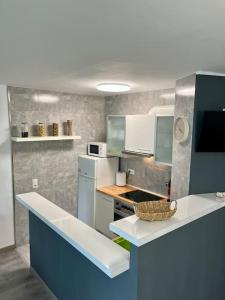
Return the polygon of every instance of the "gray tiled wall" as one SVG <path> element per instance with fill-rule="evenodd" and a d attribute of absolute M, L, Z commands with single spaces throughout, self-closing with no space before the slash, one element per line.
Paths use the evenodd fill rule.
<path fill-rule="evenodd" d="M 165 90 L 155 91 L 141 93 L 137 93 L 115 96 L 106 97 L 106 115 L 131 114 L 147 114 L 151 108 L 155 106 L 168 105 L 174 104 L 175 100 L 174 89 L 169 89 Z M 125 171 L 126 169 L 131 168 L 135 170 L 135 175 L 129 175 L 128 183 L 157 193 L 166 194 L 166 188 L 165 183 L 169 181 L 171 176 L 171 167 L 160 164 L 156 164 L 154 161 L 154 158 L 140 158 L 133 157 L 129 158 L 122 158 L 122 167 Z"/>
<path fill-rule="evenodd" d="M 78 180 L 77 173 L 77 161 L 78 155 L 86 153 L 86 146 L 88 141 L 103 141 L 105 138 L 105 99 L 101 97 L 83 96 L 72 94 L 48 92 L 23 88 L 9 87 L 10 101 L 11 121 L 14 135 L 18 133 L 16 127 L 22 123 L 27 121 L 32 132 L 32 125 L 42 121 L 48 124 L 55 122 L 61 123 L 71 118 L 74 122 L 75 131 L 74 133 L 83 137 L 78 141 L 59 141 L 43 142 L 13 143 L 14 188 L 15 194 L 28 192 L 32 191 L 32 178 L 39 178 L 39 188 L 35 190 L 48 199 L 52 201 L 69 212 L 76 215 L 77 211 L 77 184 Z M 28 218 L 26 210 L 16 203 L 15 208 L 16 241 L 18 246 L 28 242 Z M 33 101 L 33 95 L 43 93 L 58 96 L 59 101 L 55 103 L 42 103 Z"/>
<path fill-rule="evenodd" d="M 185 117 L 188 121 L 190 128 L 190 133 L 188 139 L 183 143 L 178 143 L 175 138 L 173 141 L 173 158 L 172 165 L 173 163 L 172 174 L 171 199 L 178 199 L 183 197 L 189 195 L 190 170 L 191 162 L 192 141 L 193 119 L 194 112 L 195 92 L 195 88 L 196 74 L 193 74 L 185 78 L 178 80 L 176 83 L 176 90 L 175 113 L 175 120 L 179 117 Z M 189 95 L 188 91 L 193 91 Z M 186 91 L 186 93 L 183 92 Z"/>

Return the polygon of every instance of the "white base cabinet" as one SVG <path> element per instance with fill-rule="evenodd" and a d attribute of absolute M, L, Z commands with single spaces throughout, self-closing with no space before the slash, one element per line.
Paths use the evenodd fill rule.
<path fill-rule="evenodd" d="M 96 230 L 97 230 L 105 235 L 110 238 L 113 238 L 117 236 L 109 230 L 109 224 L 114 221 L 114 198 L 111 197 L 100 192 L 96 192 L 96 200 L 95 219 L 95 226 Z"/>
<path fill-rule="evenodd" d="M 85 176 L 79 175 L 79 181 L 78 202 L 78 219 L 79 219 L 88 225 L 94 228 L 95 224 L 94 213 L 95 199 L 94 194 L 95 196 L 96 184 L 96 180 L 92 178 L 89 178 Z"/>

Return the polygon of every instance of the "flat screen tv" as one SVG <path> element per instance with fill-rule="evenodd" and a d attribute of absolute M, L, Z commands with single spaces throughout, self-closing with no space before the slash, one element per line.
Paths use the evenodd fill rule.
<path fill-rule="evenodd" d="M 197 131 L 196 151 L 201 152 L 225 152 L 225 111 L 206 111 L 200 114 L 199 114 L 197 122 L 198 122 Z"/>

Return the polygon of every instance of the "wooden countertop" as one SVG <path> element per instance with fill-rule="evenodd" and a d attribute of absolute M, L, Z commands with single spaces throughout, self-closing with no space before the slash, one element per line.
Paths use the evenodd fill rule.
<path fill-rule="evenodd" d="M 129 204 L 133 205 L 133 201 L 131 201 L 127 199 L 120 196 L 119 195 L 123 193 L 129 192 L 137 189 L 128 185 L 126 185 L 122 187 L 116 185 L 112 185 L 110 186 L 101 187 L 97 188 L 97 191 L 101 192 L 112 197 L 128 203 Z"/>
<path fill-rule="evenodd" d="M 118 199 L 127 203 L 131 205 L 135 204 L 134 203 L 134 201 L 129 200 L 123 197 L 119 196 L 121 194 L 135 190 L 141 190 L 141 189 L 133 187 L 129 185 L 126 185 L 122 187 L 115 185 L 109 185 L 111 186 L 106 186 L 97 188 L 97 191 L 101 192 L 116 199 Z M 150 192 L 148 192 L 162 197 L 162 201 L 167 201 L 167 198 L 164 196 L 156 193 Z"/>

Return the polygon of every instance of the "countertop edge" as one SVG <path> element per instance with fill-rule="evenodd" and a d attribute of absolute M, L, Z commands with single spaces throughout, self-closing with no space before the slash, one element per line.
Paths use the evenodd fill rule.
<path fill-rule="evenodd" d="M 114 222 L 110 223 L 109 227 L 111 231 L 115 233 L 129 241 L 131 243 L 138 247 L 142 246 L 169 233 L 186 225 L 198 219 L 207 215 L 224 207 L 225 206 L 225 202 L 219 202 L 214 204 L 216 205 L 212 207 L 195 214 L 192 216 L 180 221 L 176 224 L 173 224 L 167 227 L 162 229 L 157 232 L 143 238 L 137 239 L 133 236 L 116 225 L 121 221 L 121 220 Z M 127 218 L 122 219 L 123 222 L 125 220 L 131 217 L 127 217 Z"/>
<path fill-rule="evenodd" d="M 129 259 L 123 259 L 122 255 L 123 249 L 112 241 L 112 245 L 117 246 L 122 249 L 121 250 L 121 261 L 120 261 L 112 267 L 113 266 L 109 267 L 109 266 L 104 264 L 97 258 L 91 254 L 88 250 L 84 248 L 80 245 L 74 240 L 73 240 L 65 233 L 55 224 L 53 222 L 63 219 L 67 218 L 67 217 L 63 217 L 55 220 L 49 220 L 36 211 L 33 207 L 23 200 L 23 196 L 26 195 L 30 195 L 32 198 L 32 194 L 36 194 L 40 196 L 46 200 L 49 201 L 37 193 L 33 192 L 31 193 L 21 194 L 16 195 L 16 200 L 24 206 L 40 219 L 53 230 L 69 243 L 89 260 L 93 263 L 101 270 L 107 275 L 111 278 L 113 278 L 119 275 L 124 272 L 129 270 L 130 264 Z M 76 218 L 68 213 L 68 219 L 69 218 Z M 60 208 L 62 212 L 66 212 L 64 210 Z M 108 250 L 112 251 L 112 248 Z M 92 230 L 95 231 L 95 229 Z"/>

